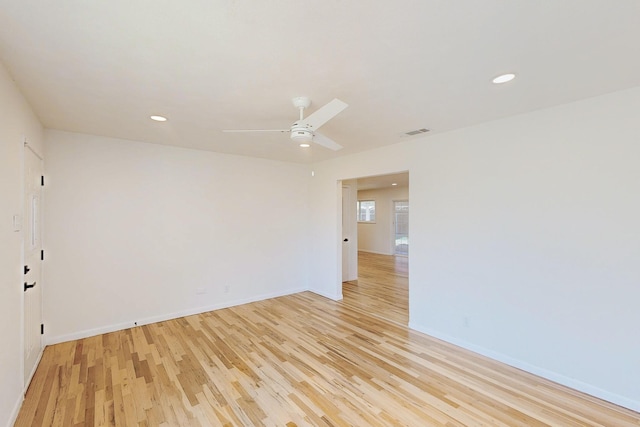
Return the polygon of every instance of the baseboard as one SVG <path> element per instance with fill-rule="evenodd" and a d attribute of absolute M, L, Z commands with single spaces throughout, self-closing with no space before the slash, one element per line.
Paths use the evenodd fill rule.
<path fill-rule="evenodd" d="M 385 255 L 390 256 L 395 254 L 391 252 L 383 252 L 370 250 L 362 249 L 358 249 L 359 252 L 371 253 L 374 254 Z"/>
<path fill-rule="evenodd" d="M 30 373 L 28 378 L 24 385 L 22 392 L 19 399 L 14 408 L 8 421 L 7 427 L 10 427 L 14 425 L 24 400 L 24 397 L 28 389 L 39 364 L 42 358 L 44 351 L 45 346 L 44 344 L 42 348 L 41 348 L 36 361 L 32 370 Z"/>
<path fill-rule="evenodd" d="M 19 399 L 17 401 L 9 417 L 7 422 L 6 427 L 13 427 L 16 421 L 23 402 L 24 400 L 24 394 L 20 393 Z"/>
<path fill-rule="evenodd" d="M 32 370 L 29 375 L 28 380 L 25 382 L 23 391 L 25 394 L 30 384 L 42 358 L 46 345 L 43 344 L 42 348 L 41 348 L 36 361 Z"/>
<path fill-rule="evenodd" d="M 339 301 L 343 299 L 343 295 L 341 291 L 335 294 L 330 294 L 315 290 L 309 289 L 308 291 L 320 296 L 330 299 L 334 301 Z"/>
<path fill-rule="evenodd" d="M 590 384 L 568 377 L 550 370 L 533 365 L 508 356 L 447 335 L 431 329 L 423 327 L 413 322 L 409 322 L 409 327 L 413 329 L 465 349 L 519 369 L 592 396 L 606 401 L 635 411 L 640 412 L 640 402 L 599 388 Z"/>
<path fill-rule="evenodd" d="M 130 328 L 174 319 L 240 305 L 307 291 L 307 288 L 297 288 L 284 291 L 256 296 L 249 298 L 227 301 L 219 304 L 197 307 L 185 310 L 136 320 L 117 324 L 86 330 L 76 332 L 57 336 L 47 337 L 46 344 L 51 345 L 94 336 Z"/>

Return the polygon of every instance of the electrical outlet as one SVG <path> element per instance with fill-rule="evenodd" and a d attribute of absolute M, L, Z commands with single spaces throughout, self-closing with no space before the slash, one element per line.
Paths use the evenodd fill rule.
<path fill-rule="evenodd" d="M 227 293 L 229 293 L 230 287 L 230 285 L 229 284 L 225 284 L 224 288 L 224 292 Z"/>
<path fill-rule="evenodd" d="M 464 316 L 463 320 L 464 322 L 464 327 L 469 328 L 470 326 L 470 320 L 469 316 Z"/>
<path fill-rule="evenodd" d="M 206 294 L 206 289 L 203 287 L 199 287 L 195 289 L 196 295 L 201 295 Z"/>

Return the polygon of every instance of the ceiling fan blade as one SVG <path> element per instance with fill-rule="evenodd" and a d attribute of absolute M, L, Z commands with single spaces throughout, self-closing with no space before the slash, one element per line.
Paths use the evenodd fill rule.
<path fill-rule="evenodd" d="M 222 130 L 222 132 L 227 133 L 236 133 L 255 132 L 282 132 L 282 133 L 286 132 L 290 132 L 290 129 L 224 129 L 226 130 Z"/>
<path fill-rule="evenodd" d="M 321 133 L 315 132 L 314 135 L 312 142 L 317 144 L 329 149 L 336 151 L 342 149 L 343 147 L 331 139 Z"/>
<path fill-rule="evenodd" d="M 336 98 L 327 104 L 322 107 L 298 123 L 308 125 L 311 130 L 314 131 L 345 109 L 349 105 Z"/>

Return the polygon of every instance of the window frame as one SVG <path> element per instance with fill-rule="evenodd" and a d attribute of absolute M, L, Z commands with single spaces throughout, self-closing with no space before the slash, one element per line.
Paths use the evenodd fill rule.
<path fill-rule="evenodd" d="M 357 221 L 358 223 L 369 224 L 375 224 L 376 222 L 376 204 L 377 204 L 375 199 L 364 199 L 360 200 L 360 198 L 357 202 L 356 210 L 357 214 Z M 373 211 L 373 219 L 371 220 L 361 219 L 361 203 L 362 203 L 365 202 L 372 203 Z"/>

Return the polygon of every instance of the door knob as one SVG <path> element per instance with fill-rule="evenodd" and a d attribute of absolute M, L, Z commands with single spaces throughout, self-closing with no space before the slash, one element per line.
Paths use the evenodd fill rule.
<path fill-rule="evenodd" d="M 36 282 L 35 281 L 31 284 L 26 283 L 28 282 L 24 282 L 24 290 L 26 293 L 27 289 L 28 289 L 32 288 L 36 286 Z"/>

